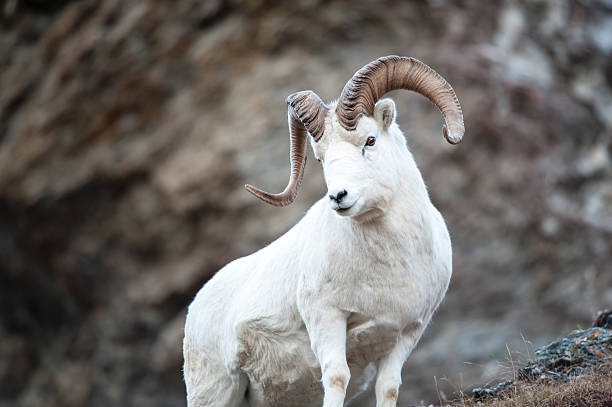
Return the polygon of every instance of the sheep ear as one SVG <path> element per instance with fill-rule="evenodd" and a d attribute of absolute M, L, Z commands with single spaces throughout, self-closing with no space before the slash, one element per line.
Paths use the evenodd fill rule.
<path fill-rule="evenodd" d="M 394 100 L 387 98 L 386 99 L 382 99 L 376 103 L 374 110 L 374 118 L 381 126 L 385 130 L 394 122 L 396 115 L 396 110 Z"/>

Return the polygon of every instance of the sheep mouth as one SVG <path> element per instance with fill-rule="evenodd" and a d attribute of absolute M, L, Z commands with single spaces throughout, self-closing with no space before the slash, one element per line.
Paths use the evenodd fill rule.
<path fill-rule="evenodd" d="M 343 215 L 343 214 L 347 214 L 354 206 L 354 204 L 345 207 L 339 206 L 333 209 L 337 212 L 336 213 Z"/>

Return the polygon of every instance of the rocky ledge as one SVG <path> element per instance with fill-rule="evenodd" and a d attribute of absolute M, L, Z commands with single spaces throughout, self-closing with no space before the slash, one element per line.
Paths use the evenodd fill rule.
<path fill-rule="evenodd" d="M 539 348 L 535 351 L 535 358 L 515 374 L 515 378 L 497 384 L 491 387 L 480 387 L 472 390 L 472 397 L 477 400 L 483 400 L 497 396 L 502 392 L 506 392 L 518 384 L 527 383 L 544 383 L 565 382 L 573 378 L 588 373 L 610 370 L 608 361 L 612 360 L 612 310 L 606 310 L 599 313 L 592 327 L 584 330 L 574 330 L 569 335 L 560 338 L 543 347 Z"/>
<path fill-rule="evenodd" d="M 566 336 L 557 339 L 547 345 L 536 349 L 534 359 L 516 371 L 513 378 L 489 387 L 479 387 L 472 390 L 471 394 L 461 392 L 454 400 L 442 405 L 416 406 L 412 407 L 505 407 L 529 405 L 563 407 L 585 406 L 594 407 L 612 407 L 612 308 L 599 312 L 591 328 L 573 331 Z"/>

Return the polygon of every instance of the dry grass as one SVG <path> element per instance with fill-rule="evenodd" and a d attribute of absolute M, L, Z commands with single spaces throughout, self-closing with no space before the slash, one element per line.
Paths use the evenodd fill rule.
<path fill-rule="evenodd" d="M 597 371 L 592 373 L 573 378 L 567 382 L 561 383 L 521 383 L 511 389 L 503 392 L 497 397 L 481 401 L 476 401 L 466 395 L 461 394 L 451 405 L 458 407 L 522 407 L 526 406 L 533 407 L 612 407 L 612 361 L 608 361 L 603 365 L 598 367 Z"/>

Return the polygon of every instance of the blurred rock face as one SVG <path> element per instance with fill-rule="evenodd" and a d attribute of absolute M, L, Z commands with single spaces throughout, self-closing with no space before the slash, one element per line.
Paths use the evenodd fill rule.
<path fill-rule="evenodd" d="M 401 401 L 437 400 L 434 375 L 441 393 L 491 379 L 504 372 L 493 360 L 504 359 L 505 345 L 524 350 L 523 336 L 537 345 L 576 325 L 586 326 L 596 310 L 612 303 L 612 5 L 608 2 L 530 1 L 487 3 L 472 1 L 318 1 L 279 6 L 274 2 L 244 0 L 123 2 L 118 0 L 48 2 L 12 0 L 4 3 L 0 33 L 0 363 L 0 404 L 18 402 L 24 406 L 153 406 L 184 405 L 180 345 L 185 308 L 202 284 L 226 262 L 262 247 L 288 229 L 325 190 L 317 161 L 309 160 L 304 186 L 296 204 L 284 209 L 271 208 L 249 196 L 241 187 L 246 181 L 270 190 L 282 190 L 288 177 L 288 136 L 284 98 L 296 90 L 313 89 L 327 101 L 336 98 L 353 72 L 374 58 L 392 53 L 417 57 L 437 69 L 454 87 L 464 107 L 467 133 L 460 147 L 446 146 L 440 134 L 440 114 L 424 98 L 400 91 L 391 94 L 398 104 L 399 120 L 436 203 L 447 220 L 454 244 L 455 271 L 449 294 L 407 365 Z"/>

